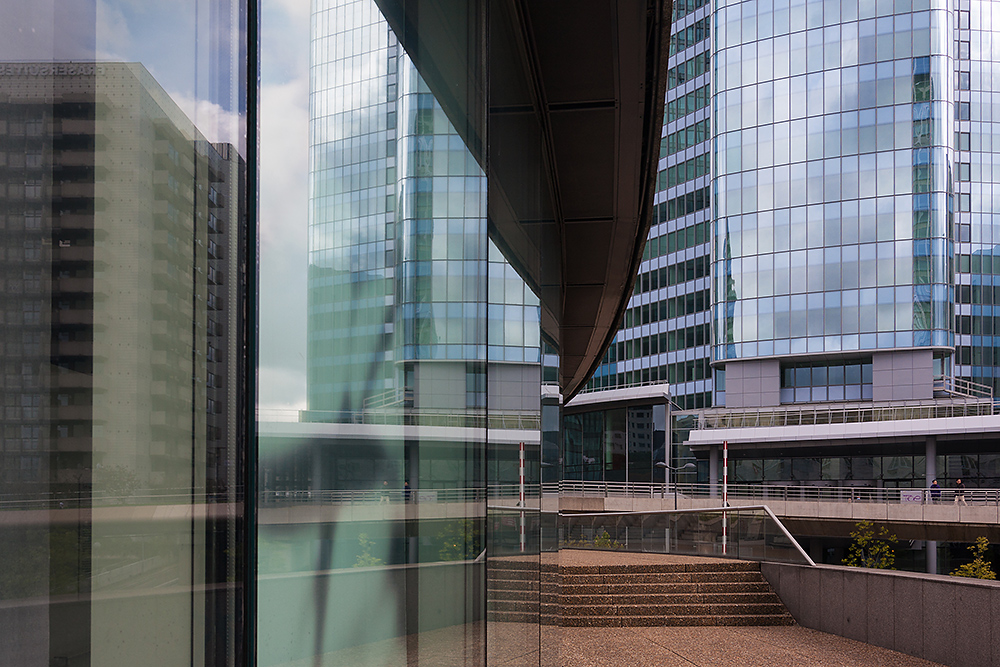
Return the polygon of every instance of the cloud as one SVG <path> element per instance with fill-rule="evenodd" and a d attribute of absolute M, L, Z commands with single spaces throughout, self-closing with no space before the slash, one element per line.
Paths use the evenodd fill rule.
<path fill-rule="evenodd" d="M 135 55 L 130 58 L 125 55 L 133 52 L 133 41 L 128 20 L 119 5 L 112 5 L 104 0 L 99 0 L 96 5 L 97 59 L 107 61 L 126 61 L 135 59 Z"/>
<path fill-rule="evenodd" d="M 195 99 L 186 93 L 168 93 L 172 99 L 203 135 L 211 142 L 229 143 L 240 147 L 242 152 L 246 128 L 246 121 L 238 113 L 226 110 L 220 105 L 210 101 L 201 99 Z"/>
<path fill-rule="evenodd" d="M 262 86 L 260 121 L 260 288 L 259 405 L 263 408 L 286 408 L 305 405 L 307 283 L 308 139 L 308 78 L 304 76 L 281 84 Z"/>
<path fill-rule="evenodd" d="M 298 411 L 306 409 L 306 398 L 300 374 L 286 369 L 261 365 L 258 370 L 258 382 L 259 394 L 258 409 L 260 413 L 259 418 L 265 421 L 280 421 L 297 420 Z"/>

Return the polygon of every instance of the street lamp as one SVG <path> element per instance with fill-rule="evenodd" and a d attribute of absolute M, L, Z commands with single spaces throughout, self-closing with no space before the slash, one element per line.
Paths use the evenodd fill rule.
<path fill-rule="evenodd" d="M 696 468 L 695 464 L 689 462 L 683 466 L 677 467 L 670 466 L 665 462 L 661 461 L 655 463 L 655 467 L 662 468 L 665 470 L 665 490 L 669 483 L 669 472 L 672 471 L 676 472 L 687 470 L 693 470 Z M 674 490 L 675 510 L 678 510 L 677 491 L 677 487 L 676 480 L 675 478 Z"/>

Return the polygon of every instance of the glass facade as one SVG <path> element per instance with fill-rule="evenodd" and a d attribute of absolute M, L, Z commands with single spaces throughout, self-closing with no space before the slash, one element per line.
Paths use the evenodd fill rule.
<path fill-rule="evenodd" d="M 615 343 L 587 388 L 591 390 L 668 380 L 678 409 L 726 405 L 726 361 L 842 356 L 843 363 L 881 350 L 932 349 L 935 375 L 955 375 L 995 389 L 993 279 L 990 171 L 983 161 L 991 151 L 987 89 L 992 81 L 993 7 L 990 3 L 924 0 L 903 3 L 798 1 L 780 5 L 752 0 L 684 4 L 675 11 L 661 154 L 657 215 L 633 295 Z M 822 399 L 813 391 L 802 401 L 869 399 L 831 386 Z"/>
<path fill-rule="evenodd" d="M 712 54 L 710 37 L 711 3 L 697 0 L 675 3 L 660 154 L 657 190 L 654 200 L 655 217 L 629 307 L 616 340 L 587 386 L 588 391 L 648 383 L 670 383 L 672 401 L 681 408 L 705 408 L 712 404 L 711 259 L 711 60 Z"/>
<path fill-rule="evenodd" d="M 694 455 L 683 443 L 700 410 L 792 409 L 795 404 L 986 400 L 997 394 L 997 267 L 991 167 L 993 39 L 997 24 L 996 3 L 967 0 L 909 0 L 905 2 L 801 0 L 779 3 L 756 0 L 721 0 L 715 3 L 686 2 L 675 5 L 656 202 L 657 220 L 650 233 L 638 279 L 615 342 L 587 387 L 591 391 L 656 382 L 671 383 L 673 461 Z M 794 472 L 790 457 L 784 472 L 746 477 L 767 482 L 897 484 L 897 477 L 826 466 L 831 475 Z M 980 455 L 974 443 L 951 443 L 947 468 Z M 905 477 L 905 485 L 922 485 L 922 472 Z M 700 460 L 700 478 L 707 479 L 709 462 Z M 948 476 L 943 458 L 934 470 Z"/>
<path fill-rule="evenodd" d="M 953 60 L 950 53 L 953 17 L 945 3 L 909 3 L 895 11 L 874 3 L 792 3 L 791 8 L 770 10 L 754 2 L 721 3 L 716 12 L 713 102 L 716 124 L 713 142 L 715 209 L 715 342 L 717 359 L 915 347 L 951 348 L 953 315 L 951 214 L 953 210 Z"/>
<path fill-rule="evenodd" d="M 992 387 L 995 396 L 1000 390 L 996 369 L 999 330 L 996 325 L 997 296 L 994 292 L 1000 267 L 996 258 L 1000 235 L 994 214 L 998 178 L 991 166 L 994 155 L 1000 148 L 993 143 L 995 115 L 992 95 L 998 64 L 994 52 L 1000 19 L 995 3 L 969 0 L 958 0 L 955 4 L 955 98 L 956 120 L 954 131 L 956 182 L 956 340 L 955 375 Z"/>
<path fill-rule="evenodd" d="M 216 2 L 211 8 L 148 3 L 140 9 L 127 3 L 43 3 L 0 8 L 0 243 L 4 262 L 0 274 L 0 391 L 4 420 L 0 437 L 0 546 L 5 566 L 0 578 L 1 663 L 15 665 L 135 665 L 154 660 L 161 665 L 242 664 L 248 657 L 243 626 L 247 618 L 246 553 L 249 543 L 246 518 L 249 254 L 248 203 L 246 6 L 237 2 Z"/>
<path fill-rule="evenodd" d="M 308 46 L 308 107 L 308 155 L 299 155 L 296 168 L 309 179 L 305 215 L 282 224 L 307 236 L 306 312 L 290 313 L 272 337 L 292 344 L 291 330 L 305 333 L 305 365 L 297 370 L 299 409 L 281 408 L 279 397 L 262 399 L 259 426 L 258 665 L 345 664 L 363 658 L 378 664 L 487 664 L 513 648 L 539 663 L 539 600 L 523 599 L 515 612 L 484 604 L 491 594 L 490 574 L 509 560 L 539 578 L 539 462 L 541 442 L 541 342 L 539 301 L 489 238 L 487 226 L 487 173 L 462 136 L 373 0 L 329 0 L 314 4 L 309 17 L 291 15 L 274 5 L 271 12 L 297 22 Z M 518 492 L 520 479 L 527 481 L 526 512 L 487 511 L 488 498 Z M 262 273 L 283 261 L 280 245 L 261 247 Z M 261 367 L 280 365 L 283 345 L 261 347 Z M 263 119 L 262 142 L 285 131 L 278 121 Z M 285 193 L 263 189 L 262 212 Z M 264 300 L 261 323 L 280 305 Z M 265 27 L 262 48 L 278 48 Z M 278 174 L 264 161 L 261 182 Z M 478 57 L 473 49 L 463 56 L 469 65 Z M 484 28 L 471 18 L 470 31 Z"/>

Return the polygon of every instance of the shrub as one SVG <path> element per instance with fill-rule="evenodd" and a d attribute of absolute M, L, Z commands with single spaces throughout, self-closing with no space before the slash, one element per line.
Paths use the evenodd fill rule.
<path fill-rule="evenodd" d="M 985 557 L 989 547 L 989 540 L 985 537 L 978 537 L 974 545 L 970 545 L 969 549 L 975 559 L 970 563 L 964 564 L 950 574 L 956 576 L 992 580 L 997 580 L 996 574 L 992 569 L 990 562 Z"/>
<path fill-rule="evenodd" d="M 841 561 L 847 566 L 880 569 L 894 569 L 895 556 L 894 549 L 897 539 L 895 535 L 889 533 L 885 526 L 880 527 L 877 533 L 873 524 L 867 520 L 856 523 L 855 529 L 849 534 L 853 539 L 849 549 L 848 556 Z"/>

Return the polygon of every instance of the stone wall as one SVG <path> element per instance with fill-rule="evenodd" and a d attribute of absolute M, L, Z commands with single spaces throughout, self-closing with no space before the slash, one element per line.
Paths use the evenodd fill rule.
<path fill-rule="evenodd" d="M 762 572 L 799 624 L 806 627 L 872 644 L 954 667 L 986 667 L 1000 664 L 1000 583 L 946 576 L 821 565 L 814 567 L 775 563 L 762 563 Z"/>

